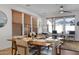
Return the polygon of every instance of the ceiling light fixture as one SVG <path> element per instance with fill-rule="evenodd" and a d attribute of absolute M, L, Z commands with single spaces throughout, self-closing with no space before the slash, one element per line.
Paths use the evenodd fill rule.
<path fill-rule="evenodd" d="M 60 13 L 63 14 L 64 13 L 64 9 L 63 6 L 60 6 Z"/>
<path fill-rule="evenodd" d="M 62 14 L 65 12 L 61 11 L 59 12 Z"/>
<path fill-rule="evenodd" d="M 64 10 L 62 6 L 60 9 L 60 10 Z"/>

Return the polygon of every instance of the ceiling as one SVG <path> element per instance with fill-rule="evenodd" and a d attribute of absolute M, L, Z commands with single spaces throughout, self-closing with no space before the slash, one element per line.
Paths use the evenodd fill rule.
<path fill-rule="evenodd" d="M 23 7 L 41 16 L 41 17 L 45 17 L 56 16 L 69 15 L 73 15 L 74 13 L 78 13 L 79 11 L 79 4 L 29 4 L 26 4 L 22 5 Z M 62 5 L 63 5 L 64 10 L 69 11 L 73 12 L 71 13 L 65 13 L 61 14 L 59 13 L 60 7 Z"/>

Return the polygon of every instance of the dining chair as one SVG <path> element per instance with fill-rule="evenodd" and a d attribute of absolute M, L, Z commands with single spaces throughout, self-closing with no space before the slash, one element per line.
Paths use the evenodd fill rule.
<path fill-rule="evenodd" d="M 16 43 L 16 39 L 22 39 L 24 37 L 22 36 L 13 36 L 11 42 L 12 40 L 12 55 L 16 55 L 17 53 L 17 48 Z"/>
<path fill-rule="evenodd" d="M 57 39 L 57 35 L 58 37 L 57 32 L 56 30 L 52 30 L 52 38 Z"/>
<path fill-rule="evenodd" d="M 16 46 L 16 42 L 13 38 L 12 40 L 12 48 L 11 52 L 12 50 L 12 55 L 16 55 L 17 50 Z"/>
<path fill-rule="evenodd" d="M 16 39 L 16 46 L 17 54 L 26 55 L 30 54 L 29 53 L 29 50 L 28 43 L 22 39 Z"/>

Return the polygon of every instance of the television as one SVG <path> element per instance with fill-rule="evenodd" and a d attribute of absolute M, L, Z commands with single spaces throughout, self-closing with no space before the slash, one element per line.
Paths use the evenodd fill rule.
<path fill-rule="evenodd" d="M 55 30 L 52 31 L 53 34 L 57 34 L 57 31 Z"/>
<path fill-rule="evenodd" d="M 75 31 L 69 31 L 69 34 L 75 34 Z"/>

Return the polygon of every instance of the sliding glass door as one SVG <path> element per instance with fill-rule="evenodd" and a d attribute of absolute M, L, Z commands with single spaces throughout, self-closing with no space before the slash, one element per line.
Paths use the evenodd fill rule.
<path fill-rule="evenodd" d="M 65 30 L 67 35 L 69 32 L 70 31 L 75 31 L 75 18 L 65 18 Z"/>
<path fill-rule="evenodd" d="M 57 18 L 55 21 L 56 26 L 55 24 L 55 30 L 57 30 L 57 33 L 62 34 L 60 33 L 68 34 L 70 30 L 71 31 L 75 31 L 75 17 L 67 17 L 69 18 L 65 17 L 63 18 Z"/>
<path fill-rule="evenodd" d="M 56 32 L 60 34 L 63 33 L 64 29 L 63 30 L 64 20 L 63 18 L 58 18 L 60 19 L 56 19 L 55 22 L 56 26 L 55 24 L 55 30 L 58 31 Z"/>

